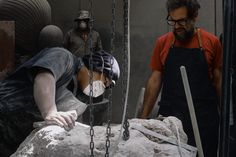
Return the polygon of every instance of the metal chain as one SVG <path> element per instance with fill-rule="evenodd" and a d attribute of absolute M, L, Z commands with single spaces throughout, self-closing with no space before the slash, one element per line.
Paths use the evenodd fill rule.
<path fill-rule="evenodd" d="M 107 120 L 106 137 L 106 148 L 105 157 L 109 157 L 110 140 L 109 138 L 110 138 L 111 133 L 111 129 L 110 125 L 112 117 L 112 88 L 109 88 L 108 98 L 109 102 L 108 103 L 107 116 Z M 110 52 L 112 55 L 115 49 L 114 43 L 115 37 L 115 12 L 116 0 L 112 0 L 112 13 L 111 30 L 111 42 L 110 40 L 111 48 Z M 112 65 L 111 68 L 111 72 L 109 73 L 110 77 L 111 79 L 113 74 L 112 71 Z M 113 63 L 112 59 L 110 57 L 110 65 L 114 64 Z"/>
<path fill-rule="evenodd" d="M 129 28 L 128 10 L 129 12 L 128 7 L 129 7 L 128 0 L 124 0 L 124 55 L 123 57 L 124 63 L 128 63 L 128 37 L 129 39 L 128 32 L 129 34 L 128 30 Z M 127 89 L 125 87 L 128 77 L 128 73 L 127 68 L 128 70 L 127 64 L 123 64 L 123 71 L 124 75 L 123 73 L 124 78 L 122 82 L 123 84 L 123 92 L 124 96 L 123 97 L 124 100 L 121 102 L 125 102 L 126 101 L 125 98 L 126 100 L 125 94 L 127 91 Z M 123 135 L 123 140 L 128 140 L 129 138 L 129 123 L 127 119 L 127 111 L 126 109 L 126 114 L 125 121 L 123 125 L 124 130 Z"/>
<path fill-rule="evenodd" d="M 129 123 L 126 117 L 123 127 L 124 129 L 123 136 L 123 140 L 127 141 L 128 140 L 130 136 L 129 131 Z"/>
<path fill-rule="evenodd" d="M 109 150 L 110 144 L 110 140 L 109 138 L 111 133 L 111 129 L 110 125 L 112 116 L 112 88 L 110 88 L 109 90 L 108 99 L 109 101 L 108 106 L 107 117 L 107 121 L 106 138 L 106 150 L 105 157 L 109 157 Z M 114 44 L 115 36 L 115 7 L 116 1 L 114 0 L 112 0 L 112 14 L 111 31 L 111 49 L 110 53 L 113 54 L 115 48 Z M 113 74 L 112 72 L 111 72 L 109 73 L 110 77 L 111 79 Z M 110 61 L 110 65 L 112 65 L 113 64 L 111 58 Z M 112 66 L 111 67 L 112 69 Z"/>
<path fill-rule="evenodd" d="M 94 157 L 94 128 L 93 130 L 94 117 L 93 112 L 94 114 L 93 97 L 93 71 L 92 54 L 93 52 L 92 41 L 93 43 L 92 38 L 93 20 L 93 16 L 92 12 L 93 6 L 93 1 L 91 0 L 89 1 L 90 5 L 90 9 L 89 10 L 90 14 L 89 29 L 89 34 L 90 50 L 89 67 L 90 65 L 89 74 L 90 74 L 89 77 L 90 90 L 89 95 L 89 103 L 90 117 L 89 121 L 90 125 L 90 135 L 91 139 L 90 144 L 90 157 Z"/>

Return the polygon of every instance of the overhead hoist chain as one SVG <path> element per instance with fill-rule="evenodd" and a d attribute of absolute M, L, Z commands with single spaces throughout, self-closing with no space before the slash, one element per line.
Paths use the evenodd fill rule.
<path fill-rule="evenodd" d="M 123 97 L 123 101 L 125 105 L 124 114 L 125 115 L 123 125 L 124 130 L 123 135 L 123 140 L 128 140 L 129 138 L 129 123 L 127 117 L 127 103 L 128 95 L 129 83 L 130 65 L 130 45 L 129 45 L 130 43 L 129 38 L 130 40 L 129 31 L 129 0 L 124 0 L 124 20 L 124 54 L 123 58 L 124 62 L 122 63 L 126 63 L 128 64 L 123 64 L 123 68 L 124 78 L 122 82 L 123 84 L 123 92 L 124 96 Z"/>
<path fill-rule="evenodd" d="M 112 88 L 109 88 L 108 94 L 108 98 L 109 102 L 108 101 L 107 116 L 107 120 L 106 137 L 106 143 L 105 147 L 106 147 L 105 157 L 109 157 L 110 140 L 111 130 L 111 125 L 110 127 L 112 116 Z M 115 12 L 116 0 L 112 0 L 112 7 L 111 5 L 112 10 L 112 14 L 111 29 L 111 41 L 110 39 L 111 48 L 110 53 L 113 54 L 115 50 L 114 39 L 115 41 Z M 113 61 L 110 57 L 110 65 L 114 64 L 113 63 Z M 111 71 L 110 73 L 109 74 L 111 79 L 113 74 Z M 111 68 L 113 67 L 111 66 L 110 66 Z M 111 69 L 112 72 L 113 70 Z"/>
<path fill-rule="evenodd" d="M 93 21 L 93 11 L 92 13 L 93 7 L 93 0 L 89 0 L 90 7 L 89 11 L 90 13 L 89 30 L 89 44 L 90 52 L 89 50 L 90 55 L 89 62 L 90 69 L 89 70 L 89 82 L 90 86 L 89 99 L 89 107 L 90 115 L 89 119 L 90 129 L 90 157 L 94 157 L 94 131 L 93 127 L 94 119 L 94 114 L 93 97 L 93 69 L 92 58 L 92 54 L 94 50 L 93 49 L 92 43 L 93 43 L 92 39 Z"/>
<path fill-rule="evenodd" d="M 128 140 L 129 138 L 129 123 L 127 119 L 127 104 L 129 89 L 130 63 L 130 40 L 129 21 L 129 16 L 130 4 L 130 0 L 125 0 L 123 1 L 124 7 L 124 36 L 123 45 L 124 43 L 123 56 L 122 77 L 123 75 L 122 84 L 122 103 L 124 103 L 124 106 L 122 119 L 119 137 L 117 139 L 114 144 L 113 150 L 111 152 L 111 156 L 114 156 L 118 149 L 118 146 L 121 140 Z M 125 130 L 124 132 L 122 131 Z"/>

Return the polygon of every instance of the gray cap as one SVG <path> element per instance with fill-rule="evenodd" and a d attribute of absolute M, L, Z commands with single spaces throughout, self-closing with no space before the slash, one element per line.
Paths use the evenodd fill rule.
<path fill-rule="evenodd" d="M 84 10 L 80 10 L 82 11 L 79 11 L 78 16 L 73 20 L 76 21 L 86 19 L 90 19 L 90 15 L 89 11 Z"/>
<path fill-rule="evenodd" d="M 62 31 L 58 26 L 54 25 L 48 25 L 46 26 L 40 31 L 38 39 L 38 46 L 39 50 L 40 50 L 47 47 L 62 47 L 63 39 L 63 33 Z"/>

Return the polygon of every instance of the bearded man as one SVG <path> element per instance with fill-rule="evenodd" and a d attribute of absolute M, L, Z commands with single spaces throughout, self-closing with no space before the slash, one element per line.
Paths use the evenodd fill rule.
<path fill-rule="evenodd" d="M 192 97 L 197 119 L 203 150 L 206 157 L 216 157 L 217 152 L 219 115 L 218 109 L 221 86 L 222 47 L 217 37 L 201 28 L 197 28 L 195 25 L 198 17 L 198 10 L 200 9 L 200 5 L 197 0 L 167 0 L 166 6 L 168 14 L 166 19 L 167 23 L 174 30 L 165 34 L 157 39 L 151 60 L 150 65 L 152 72 L 147 82 L 144 97 L 143 108 L 140 117 L 143 118 L 147 118 L 153 107 L 162 87 L 159 114 L 166 116 L 174 116 L 180 119 L 183 124 L 184 130 L 188 136 L 188 144 L 195 145 L 195 142 L 185 93 L 180 71 L 180 66 L 185 66 L 187 71 Z"/>

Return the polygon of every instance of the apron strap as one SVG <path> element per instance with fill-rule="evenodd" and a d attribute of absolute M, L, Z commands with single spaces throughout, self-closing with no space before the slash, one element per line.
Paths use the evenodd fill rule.
<path fill-rule="evenodd" d="M 202 46 L 202 42 L 200 30 L 198 27 L 197 30 L 198 40 L 200 48 L 204 48 Z"/>
<path fill-rule="evenodd" d="M 173 36 L 173 41 L 172 39 L 171 47 L 173 48 L 175 44 L 175 36 Z"/>

